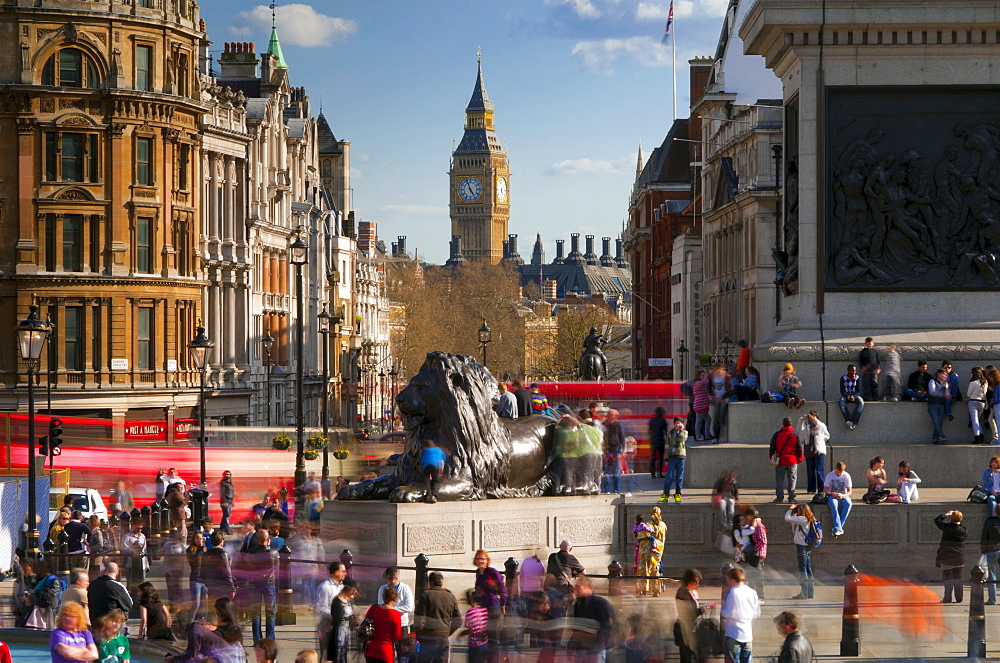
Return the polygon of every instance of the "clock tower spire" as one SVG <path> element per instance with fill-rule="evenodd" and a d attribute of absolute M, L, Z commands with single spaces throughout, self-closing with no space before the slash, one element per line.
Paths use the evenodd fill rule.
<path fill-rule="evenodd" d="M 494 124 L 494 108 L 487 95 L 481 65 L 481 53 L 477 53 L 477 78 L 473 92 L 465 112 L 464 134 L 458 146 L 453 152 L 449 174 L 450 190 L 450 214 L 453 236 L 460 237 L 464 256 L 471 260 L 485 260 L 495 264 L 503 258 L 503 244 L 507 237 L 509 214 L 509 169 L 506 152 L 495 133 Z"/>

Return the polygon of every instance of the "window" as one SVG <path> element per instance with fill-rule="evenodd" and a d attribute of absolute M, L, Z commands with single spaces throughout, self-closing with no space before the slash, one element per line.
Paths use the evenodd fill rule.
<path fill-rule="evenodd" d="M 65 360 L 65 368 L 69 370 L 84 370 L 83 318 L 84 310 L 82 306 L 67 306 L 65 310 L 65 317 L 63 325 Z"/>
<path fill-rule="evenodd" d="M 190 145 L 182 143 L 179 146 L 177 164 L 178 164 L 177 183 L 177 188 L 182 191 L 187 191 L 189 187 L 189 174 L 190 152 Z"/>
<path fill-rule="evenodd" d="M 179 275 L 189 275 L 189 269 L 190 253 L 189 248 L 188 225 L 187 221 L 179 221 L 176 225 L 176 240 L 175 244 L 176 254 L 176 266 Z"/>
<path fill-rule="evenodd" d="M 135 89 L 143 91 L 152 91 L 152 64 L 153 50 L 152 46 L 144 45 L 137 45 L 135 52 Z"/>
<path fill-rule="evenodd" d="M 101 264 L 102 251 L 101 242 L 101 225 L 97 217 L 95 216 L 90 218 L 90 227 L 89 231 L 90 239 L 90 244 L 89 267 L 92 272 L 101 272 Z"/>
<path fill-rule="evenodd" d="M 91 334 L 91 345 L 92 367 L 95 370 L 100 370 L 101 364 L 100 339 L 100 332 L 102 327 L 101 320 L 101 310 L 98 306 L 91 308 L 91 324 L 90 328 Z"/>
<path fill-rule="evenodd" d="M 137 367 L 141 370 L 151 370 L 153 362 L 152 351 L 152 340 L 153 312 L 153 308 L 138 308 L 137 333 Z"/>
<path fill-rule="evenodd" d="M 177 59 L 176 77 L 177 83 L 177 94 L 181 96 L 189 96 L 189 90 L 188 56 L 185 54 L 178 54 Z"/>
<path fill-rule="evenodd" d="M 43 66 L 42 75 L 42 84 L 67 87 L 99 88 L 101 81 L 95 61 L 81 50 L 73 48 L 66 48 L 49 57 Z"/>
<path fill-rule="evenodd" d="M 45 132 L 45 177 L 47 181 L 82 182 L 99 182 L 99 146 L 97 134 Z"/>
<path fill-rule="evenodd" d="M 136 233 L 136 271 L 143 273 L 152 273 L 152 243 L 153 221 L 152 217 L 141 217 L 137 218 Z"/>
<path fill-rule="evenodd" d="M 139 185 L 153 186 L 152 162 L 153 150 L 153 138 L 149 137 L 138 137 L 136 140 L 136 180 Z"/>
<path fill-rule="evenodd" d="M 66 214 L 63 220 L 62 251 L 62 266 L 64 271 L 78 272 L 82 270 L 82 216 L 77 214 Z"/>

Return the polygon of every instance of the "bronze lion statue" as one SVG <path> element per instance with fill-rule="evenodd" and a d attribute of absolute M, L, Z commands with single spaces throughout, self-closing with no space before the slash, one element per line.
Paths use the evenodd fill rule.
<path fill-rule="evenodd" d="M 393 474 L 345 486 L 337 493 L 340 500 L 369 500 L 388 499 L 393 502 L 417 502 L 428 496 L 429 487 L 421 472 L 421 456 L 426 440 L 433 440 L 447 455 L 441 478 L 436 498 L 443 501 L 594 493 L 599 479 L 589 470 L 570 474 L 562 470 L 563 460 L 556 457 L 553 441 L 556 422 L 550 417 L 538 415 L 512 420 L 499 418 L 492 408 L 500 396 L 495 377 L 472 357 L 441 352 L 430 352 L 418 373 L 397 396 L 397 404 L 404 418 L 407 435 L 404 451 Z M 574 486 L 565 486 L 561 482 L 567 475 L 573 478 Z M 598 467 L 599 463 L 589 463 L 586 467 Z"/>

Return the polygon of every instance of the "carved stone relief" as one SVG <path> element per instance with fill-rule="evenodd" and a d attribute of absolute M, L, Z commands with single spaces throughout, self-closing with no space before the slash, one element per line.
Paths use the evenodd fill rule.
<path fill-rule="evenodd" d="M 513 521 L 481 522 L 481 546 L 486 549 L 504 549 L 528 547 L 538 545 L 546 545 L 543 532 L 544 526 L 541 520 L 528 520 L 524 521 Z"/>
<path fill-rule="evenodd" d="M 951 88 L 903 87 L 870 91 L 859 87 L 830 90 L 827 169 L 828 174 L 826 284 L 828 290 L 964 290 L 972 288 L 1000 288 L 1000 122 L 995 113 L 1000 92 L 969 87 Z"/>
<path fill-rule="evenodd" d="M 566 518 L 560 517 L 556 519 L 556 541 L 567 539 L 571 540 L 575 546 L 590 545 L 606 545 L 614 540 L 614 520 L 612 516 L 605 517 L 581 518 Z"/>
<path fill-rule="evenodd" d="M 423 553 L 460 553 L 466 550 L 465 525 L 449 525 L 405 526 L 404 532 L 405 540 L 405 555 L 411 556 Z"/>

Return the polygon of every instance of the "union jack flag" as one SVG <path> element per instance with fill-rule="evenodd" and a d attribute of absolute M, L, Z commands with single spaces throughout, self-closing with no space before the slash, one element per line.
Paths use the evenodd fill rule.
<path fill-rule="evenodd" d="M 668 45 L 671 34 L 671 30 L 674 19 L 674 7 L 673 0 L 671 0 L 669 8 L 668 16 L 665 28 L 663 37 L 661 41 L 662 45 Z"/>

